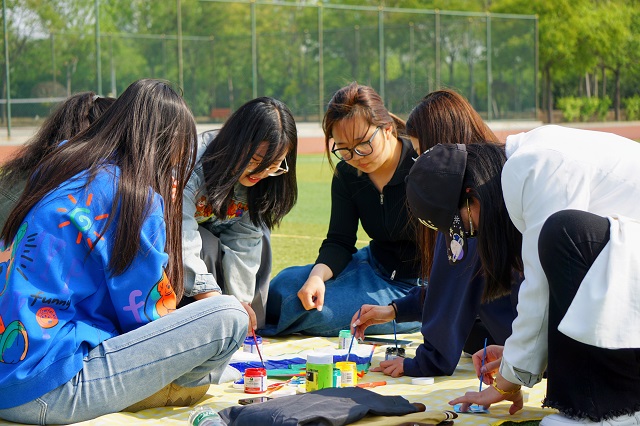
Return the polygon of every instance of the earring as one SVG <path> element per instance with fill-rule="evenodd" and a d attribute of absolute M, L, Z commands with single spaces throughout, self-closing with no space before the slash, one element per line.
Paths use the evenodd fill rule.
<path fill-rule="evenodd" d="M 467 204 L 468 216 L 470 229 L 470 233 L 468 233 L 472 236 L 474 235 L 474 231 L 472 219 L 470 209 L 469 203 L 469 199 L 467 198 L 466 202 Z"/>

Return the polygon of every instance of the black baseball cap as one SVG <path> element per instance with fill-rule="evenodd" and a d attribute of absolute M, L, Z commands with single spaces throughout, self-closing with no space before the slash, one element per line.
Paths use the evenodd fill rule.
<path fill-rule="evenodd" d="M 459 203 L 463 187 L 463 182 L 467 161 L 467 153 L 465 144 L 439 144 L 421 154 L 411 169 L 406 179 L 406 191 L 409 207 L 412 213 L 423 225 L 443 233 L 446 239 L 448 256 L 450 263 L 454 264 L 464 258 L 466 248 L 465 233 L 459 213 Z"/>

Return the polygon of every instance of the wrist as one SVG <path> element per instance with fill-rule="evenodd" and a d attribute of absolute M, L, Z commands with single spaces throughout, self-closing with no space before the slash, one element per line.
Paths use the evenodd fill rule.
<path fill-rule="evenodd" d="M 520 392 L 521 388 L 521 385 L 516 385 L 510 382 L 498 375 L 494 380 L 491 386 L 503 396 L 507 396 L 514 395 Z"/>
<path fill-rule="evenodd" d="M 390 306 L 393 308 L 393 318 L 391 319 L 396 319 L 398 315 L 398 312 L 397 307 L 394 302 L 392 302 L 387 305 Z"/>

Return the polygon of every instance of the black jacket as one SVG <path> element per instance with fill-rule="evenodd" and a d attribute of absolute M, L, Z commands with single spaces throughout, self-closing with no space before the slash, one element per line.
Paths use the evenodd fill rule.
<path fill-rule="evenodd" d="M 364 230 L 371 239 L 370 244 L 372 255 L 385 269 L 388 276 L 394 275 L 394 279 L 418 279 L 420 270 L 415 225 L 411 220 L 406 200 L 405 179 L 418 155 L 408 139 L 400 138 L 403 146 L 401 157 L 397 169 L 389 182 L 380 193 L 365 173 L 358 174 L 358 170 L 344 161 L 338 162 L 332 182 L 332 196 L 331 217 L 327 237 L 321 245 L 316 263 L 326 264 L 332 270 L 334 279 L 340 274 L 350 261 L 356 250 L 357 231 L 359 220 Z"/>

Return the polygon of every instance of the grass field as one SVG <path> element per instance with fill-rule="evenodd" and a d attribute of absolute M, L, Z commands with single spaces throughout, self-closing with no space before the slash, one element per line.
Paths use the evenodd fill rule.
<path fill-rule="evenodd" d="M 280 227 L 272 231 L 273 264 L 272 269 L 272 277 L 285 267 L 297 265 L 304 265 L 315 262 L 320 245 L 326 236 L 330 217 L 331 203 L 330 189 L 333 172 L 325 156 L 320 154 L 304 154 L 298 156 L 297 163 L 298 199 L 296 206 L 284 219 Z M 368 244 L 369 239 L 361 228 L 358 235 L 358 248 Z"/>

